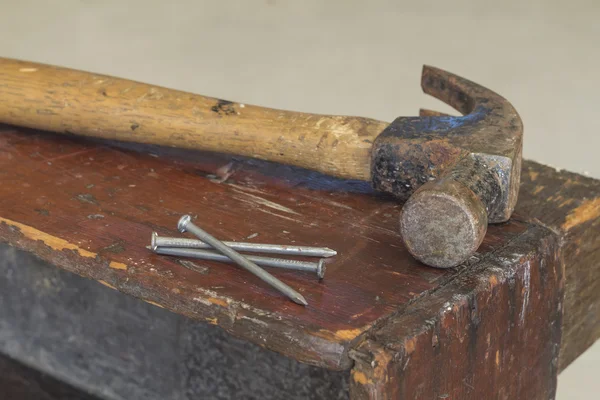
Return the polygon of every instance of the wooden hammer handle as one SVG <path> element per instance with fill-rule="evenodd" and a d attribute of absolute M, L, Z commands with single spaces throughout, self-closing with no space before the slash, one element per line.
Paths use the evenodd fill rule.
<path fill-rule="evenodd" d="M 370 155 L 373 139 L 386 127 L 387 123 L 359 117 L 328 116 L 286 111 L 241 104 L 107 76 L 40 64 L 0 58 L 0 122 L 56 132 L 127 141 L 236 154 L 308 168 L 338 177 L 370 180 Z"/>

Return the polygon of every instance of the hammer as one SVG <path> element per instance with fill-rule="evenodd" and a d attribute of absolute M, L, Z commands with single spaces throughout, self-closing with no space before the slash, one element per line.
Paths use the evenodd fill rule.
<path fill-rule="evenodd" d="M 422 90 L 457 109 L 463 116 L 450 116 L 422 109 L 419 117 L 399 117 L 390 124 L 362 117 L 320 115 L 279 110 L 236 103 L 112 77 L 35 63 L 0 58 L 0 122 L 68 134 L 234 154 L 298 166 L 340 178 L 370 181 L 375 189 L 391 194 L 405 202 L 400 217 L 400 232 L 408 251 L 421 262 L 439 268 L 449 268 L 464 262 L 476 251 L 485 236 L 487 224 L 508 221 L 515 206 L 520 178 L 523 127 L 520 117 L 509 102 L 497 94 L 475 83 L 437 68 L 425 66 L 422 73 Z"/>

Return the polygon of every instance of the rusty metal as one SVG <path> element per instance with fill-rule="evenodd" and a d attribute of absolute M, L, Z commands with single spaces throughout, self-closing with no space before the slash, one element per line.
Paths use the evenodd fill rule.
<path fill-rule="evenodd" d="M 406 201 L 400 218 L 401 234 L 410 253 L 425 264 L 441 268 L 453 267 L 463 262 L 477 250 L 485 235 L 488 223 L 504 222 L 509 219 L 516 204 L 520 177 L 523 126 L 520 117 L 509 102 L 497 94 L 477 84 L 442 70 L 427 66 L 423 68 L 422 87 L 425 92 L 447 103 L 465 115 L 456 117 L 424 110 L 421 117 L 399 117 L 374 140 L 371 169 L 373 186 Z"/>

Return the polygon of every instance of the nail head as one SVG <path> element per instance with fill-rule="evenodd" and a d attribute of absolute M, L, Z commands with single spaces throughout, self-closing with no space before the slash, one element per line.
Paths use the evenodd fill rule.
<path fill-rule="evenodd" d="M 187 224 L 191 221 L 191 217 L 189 215 L 185 215 L 180 218 L 180 219 L 177 226 L 178 230 L 182 233 L 186 232 L 186 228 Z"/>
<path fill-rule="evenodd" d="M 158 236 L 157 232 L 152 232 L 151 239 L 151 250 L 156 251 L 157 247 L 156 242 L 156 240 Z"/>

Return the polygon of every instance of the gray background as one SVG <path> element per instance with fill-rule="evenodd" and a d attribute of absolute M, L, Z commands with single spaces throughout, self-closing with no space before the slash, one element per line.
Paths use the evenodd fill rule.
<path fill-rule="evenodd" d="M 495 90 L 509 99 L 521 114 L 525 124 L 525 157 L 550 165 L 600 178 L 600 162 L 596 154 L 600 144 L 600 119 L 596 117 L 600 80 L 596 75 L 600 68 L 600 2 L 592 0 L 417 1 L 286 0 L 200 1 L 0 0 L 0 56 L 25 59 L 99 72 L 246 103 L 311 112 L 365 116 L 390 121 L 398 115 L 415 115 L 420 106 L 449 112 L 449 108 L 421 94 L 419 84 L 421 65 L 427 63 L 462 75 Z M 600 391 L 600 347 L 598 343 L 559 376 L 558 400 L 595 398 Z"/>

